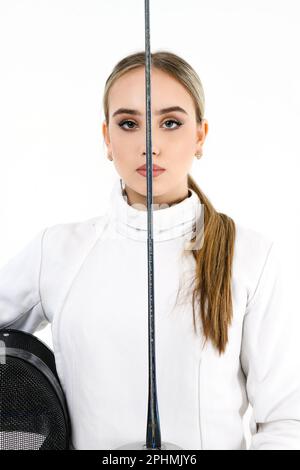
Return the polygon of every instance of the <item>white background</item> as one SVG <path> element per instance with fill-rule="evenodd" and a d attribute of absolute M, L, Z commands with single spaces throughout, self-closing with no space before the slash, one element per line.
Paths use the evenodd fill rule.
<path fill-rule="evenodd" d="M 144 49 L 144 0 L 0 0 L 0 213 L 1 217 L 0 246 L 0 265 L 4 264 L 42 228 L 53 224 L 79 221 L 102 214 L 105 210 L 112 183 L 116 175 L 113 163 L 107 160 L 101 129 L 103 117 L 102 100 L 104 84 L 115 63 L 128 54 Z M 240 222 L 278 240 L 282 247 L 291 282 L 298 290 L 300 254 L 298 244 L 300 232 L 299 214 L 300 204 L 299 173 L 300 72 L 299 65 L 299 0 L 185 0 L 152 0 L 150 7 L 151 51 L 166 49 L 180 55 L 192 65 L 199 75 L 205 91 L 206 103 L 205 116 L 209 123 L 209 132 L 204 146 L 203 159 L 194 161 L 192 175 L 216 208 Z M 49 325 L 37 335 L 51 346 L 51 330 Z M 245 418 L 246 436 L 249 442 L 247 423 L 247 414 Z"/>

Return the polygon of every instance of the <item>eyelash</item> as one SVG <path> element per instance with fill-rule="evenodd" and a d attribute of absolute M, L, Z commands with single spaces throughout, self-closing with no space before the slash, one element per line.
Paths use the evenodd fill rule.
<path fill-rule="evenodd" d="M 179 128 L 182 124 L 180 121 L 173 119 L 169 119 L 164 122 L 164 123 L 169 122 L 174 122 L 179 126 L 175 128 L 167 128 L 170 130 L 174 130 Z M 127 131 L 131 130 L 129 129 L 124 129 L 126 128 L 122 127 L 123 125 L 124 124 L 130 122 L 136 124 L 131 120 L 123 120 L 122 122 L 118 124 L 120 127 Z M 132 127 L 131 129 L 133 129 Z"/>

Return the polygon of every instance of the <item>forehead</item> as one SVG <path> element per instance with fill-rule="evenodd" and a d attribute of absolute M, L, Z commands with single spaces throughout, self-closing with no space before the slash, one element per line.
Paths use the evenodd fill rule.
<path fill-rule="evenodd" d="M 115 81 L 110 90 L 108 98 L 110 117 L 116 109 L 122 107 L 136 109 L 145 114 L 146 85 L 145 84 L 145 67 L 140 67 L 126 73 Z M 180 82 L 170 75 L 163 71 L 151 68 L 151 106 L 154 111 L 163 108 L 176 105 L 180 106 L 186 110 L 188 114 L 192 114 L 194 109 L 193 99 L 187 90 Z"/>

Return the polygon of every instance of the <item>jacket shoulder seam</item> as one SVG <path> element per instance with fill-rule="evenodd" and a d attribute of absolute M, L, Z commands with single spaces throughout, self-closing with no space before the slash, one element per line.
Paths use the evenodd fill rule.
<path fill-rule="evenodd" d="M 266 267 L 268 261 L 270 257 L 270 254 L 274 245 L 274 241 L 272 241 L 267 252 L 263 266 L 259 275 L 258 278 L 256 285 L 252 294 L 250 298 L 248 299 L 246 309 L 245 315 L 246 315 L 250 312 L 248 310 L 250 306 L 250 304 L 252 304 L 256 296 L 256 294 L 261 283 L 261 280 Z"/>

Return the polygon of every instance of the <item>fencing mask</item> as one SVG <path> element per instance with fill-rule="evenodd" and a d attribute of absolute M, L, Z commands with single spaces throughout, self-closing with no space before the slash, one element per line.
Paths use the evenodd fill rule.
<path fill-rule="evenodd" d="M 0 450 L 61 450 L 71 448 L 71 429 L 69 415 L 66 400 L 57 375 L 54 353 L 47 346 L 34 335 L 13 329 L 0 329 Z"/>

